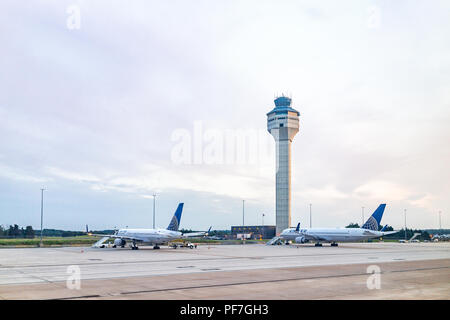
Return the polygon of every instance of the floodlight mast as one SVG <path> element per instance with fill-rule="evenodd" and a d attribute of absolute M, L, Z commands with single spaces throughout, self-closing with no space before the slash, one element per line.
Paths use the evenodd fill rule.
<path fill-rule="evenodd" d="M 41 219 L 40 241 L 40 245 L 38 246 L 42 247 L 43 243 L 43 194 L 45 189 L 43 188 L 39 190 L 41 190 Z"/>
<path fill-rule="evenodd" d="M 155 229 L 155 205 L 156 193 L 153 193 L 153 229 Z"/>

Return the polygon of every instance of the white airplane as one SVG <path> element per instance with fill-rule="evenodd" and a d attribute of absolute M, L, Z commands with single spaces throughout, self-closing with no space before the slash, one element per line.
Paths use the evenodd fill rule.
<path fill-rule="evenodd" d="M 184 203 L 179 203 L 179 204 L 167 229 L 121 229 L 112 235 L 97 235 L 104 237 L 92 246 L 95 247 L 102 247 L 103 243 L 110 238 L 115 238 L 113 247 L 125 247 L 126 243 L 130 241 L 130 247 L 134 250 L 138 249 L 137 243 L 153 245 L 153 249 L 160 249 L 159 245 L 164 245 L 171 241 L 179 239 L 184 239 L 189 237 L 193 237 L 207 235 L 207 232 L 181 233 L 183 232 L 178 231 L 179 226 Z"/>
<path fill-rule="evenodd" d="M 285 241 L 293 241 L 297 243 L 304 243 L 309 241 L 316 242 L 315 246 L 322 246 L 321 242 L 330 242 L 332 246 L 338 246 L 337 241 L 342 242 L 355 242 L 380 237 L 398 232 L 399 231 L 393 231 L 385 232 L 384 230 L 386 226 L 380 231 L 378 231 L 379 226 L 386 204 L 380 204 L 379 206 L 372 215 L 361 228 L 314 228 L 300 229 L 300 222 L 297 226 L 297 228 L 289 228 L 282 231 L 280 238 Z"/>

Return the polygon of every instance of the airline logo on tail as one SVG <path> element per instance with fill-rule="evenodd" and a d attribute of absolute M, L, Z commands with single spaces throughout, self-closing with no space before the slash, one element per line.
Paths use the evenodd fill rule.
<path fill-rule="evenodd" d="M 372 215 L 365 223 L 362 227 L 362 229 L 366 229 L 371 230 L 378 231 L 381 220 L 382 217 L 386 206 L 386 204 L 380 204 L 379 206 Z"/>
<path fill-rule="evenodd" d="M 178 231 L 179 226 L 184 203 L 179 203 L 179 204 L 175 213 L 168 227 L 167 226 L 167 230 L 174 231 Z"/>

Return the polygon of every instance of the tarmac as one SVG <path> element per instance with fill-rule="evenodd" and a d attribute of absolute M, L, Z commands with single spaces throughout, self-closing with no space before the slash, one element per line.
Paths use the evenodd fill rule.
<path fill-rule="evenodd" d="M 260 244 L 232 245 L 199 245 L 196 249 L 182 248 L 175 249 L 164 247 L 155 251 L 150 247 L 142 247 L 138 250 L 105 248 L 62 247 L 58 248 L 16 248 L 0 249 L 0 299 L 230 299 L 234 300 L 251 299 L 450 299 L 450 242 L 428 243 L 387 243 L 344 243 L 335 248 L 325 244 L 320 248 L 310 244 L 282 246 L 267 246 Z M 79 270 L 80 282 L 76 281 L 72 270 Z"/>

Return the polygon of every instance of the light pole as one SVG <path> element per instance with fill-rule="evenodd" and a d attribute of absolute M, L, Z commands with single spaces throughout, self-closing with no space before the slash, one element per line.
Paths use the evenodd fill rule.
<path fill-rule="evenodd" d="M 364 224 L 364 208 L 365 208 L 363 205 L 362 210 L 362 222 L 361 226 L 365 225 Z"/>
<path fill-rule="evenodd" d="M 439 211 L 439 229 L 442 230 L 441 219 L 441 211 Z"/>
<path fill-rule="evenodd" d="M 43 187 L 41 190 L 41 222 L 40 239 L 40 245 L 38 246 L 42 247 L 43 242 L 42 238 L 43 236 L 43 193 L 45 189 Z"/>
<path fill-rule="evenodd" d="M 404 209 L 404 213 L 405 225 L 405 242 L 407 239 L 406 224 L 406 211 L 408 210 Z"/>
<path fill-rule="evenodd" d="M 262 226 L 264 226 L 264 218 L 265 214 L 263 212 L 262 217 Z"/>
<path fill-rule="evenodd" d="M 312 228 L 312 204 L 311 203 L 309 204 L 310 210 L 310 228 Z"/>
<path fill-rule="evenodd" d="M 156 193 L 153 193 L 153 229 L 155 229 L 155 205 Z"/>
<path fill-rule="evenodd" d="M 245 212 L 244 208 L 245 200 L 241 200 L 243 201 L 242 214 L 242 225 L 245 226 Z"/>

